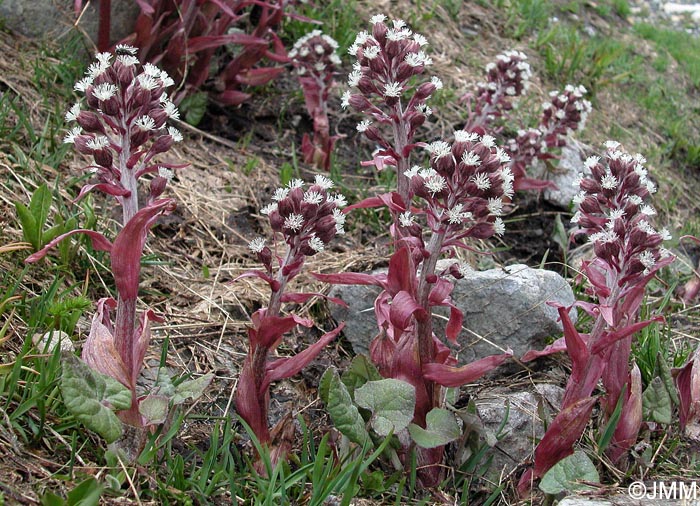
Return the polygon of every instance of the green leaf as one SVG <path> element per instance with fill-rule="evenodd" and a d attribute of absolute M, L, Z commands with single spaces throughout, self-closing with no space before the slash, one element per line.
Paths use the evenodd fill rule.
<path fill-rule="evenodd" d="M 547 494 L 558 494 L 564 491 L 569 492 L 576 492 L 588 490 L 594 490 L 594 487 L 585 484 L 581 482 L 599 483 L 599 475 L 594 465 L 588 456 L 582 451 L 578 451 L 573 454 L 561 460 L 544 475 L 539 485 L 540 489 Z"/>
<path fill-rule="evenodd" d="M 104 489 L 103 485 L 99 483 L 96 479 L 91 477 L 83 481 L 67 494 L 67 506 L 97 506 Z"/>
<path fill-rule="evenodd" d="M 191 125 L 196 126 L 202 119 L 206 111 L 208 103 L 208 98 L 206 93 L 200 92 L 188 96 L 182 100 L 179 106 L 180 111 L 184 113 L 184 120 Z"/>
<path fill-rule="evenodd" d="M 149 395 L 139 401 L 139 412 L 146 420 L 146 425 L 157 425 L 165 422 L 166 421 L 170 405 L 169 398 L 163 395 Z"/>
<path fill-rule="evenodd" d="M 17 212 L 21 228 L 23 233 L 23 237 L 25 241 L 30 243 L 36 252 L 40 249 L 40 243 L 39 238 L 40 232 L 34 217 L 26 206 L 19 202 L 14 202 L 15 208 Z"/>
<path fill-rule="evenodd" d="M 42 230 L 48 217 L 52 200 L 51 192 L 46 184 L 43 184 L 37 188 L 31 198 L 29 210 L 35 219 L 38 229 Z"/>
<path fill-rule="evenodd" d="M 440 408 L 433 408 L 426 416 L 426 427 L 425 429 L 415 424 L 410 424 L 408 427 L 409 433 L 418 446 L 425 448 L 435 448 L 446 444 L 459 438 L 462 433 L 453 413 L 448 410 Z"/>
<path fill-rule="evenodd" d="M 95 371 L 73 355 L 69 354 L 64 360 L 61 381 L 61 390 L 66 407 L 75 417 L 89 429 L 99 434 L 110 444 L 122 435 L 122 424 L 113 411 L 128 409 L 131 405 L 131 392 L 115 379 Z"/>
<path fill-rule="evenodd" d="M 605 450 L 611 441 L 620 418 L 625 400 L 625 395 L 620 395 L 615 408 L 604 428 L 603 432 L 598 441 L 598 455 L 602 455 Z M 626 392 L 626 387 L 623 387 L 621 391 Z"/>
<path fill-rule="evenodd" d="M 415 390 L 413 386 L 406 382 L 391 378 L 374 381 L 369 381 L 355 391 L 355 401 L 358 406 L 368 409 L 372 412 L 371 424 L 374 430 L 381 436 L 386 436 L 393 431 L 395 433 L 405 429 L 412 420 L 415 406 Z"/>
<path fill-rule="evenodd" d="M 331 372 L 328 380 L 327 409 L 336 428 L 351 441 L 363 446 L 369 441 L 369 434 L 365 426 L 365 423 L 346 388 L 335 369 L 329 369 Z"/>
<path fill-rule="evenodd" d="M 672 419 L 672 409 L 671 398 L 661 378 L 655 377 L 649 384 L 642 396 L 643 414 L 644 420 L 649 421 L 654 421 L 663 424 L 670 424 Z"/>
<path fill-rule="evenodd" d="M 329 367 L 323 374 L 320 379 L 318 387 L 318 396 L 327 406 L 329 397 L 328 396 L 330 385 L 331 380 L 334 374 L 338 374 L 334 367 Z"/>
<path fill-rule="evenodd" d="M 176 388 L 174 395 L 172 397 L 172 401 L 175 406 L 183 403 L 188 399 L 196 400 L 202 396 L 205 390 L 209 386 L 214 376 L 212 372 L 194 379 L 181 382 Z"/>
<path fill-rule="evenodd" d="M 680 402 L 677 389 L 674 383 L 670 367 L 661 353 L 657 353 L 657 363 L 659 370 L 659 376 L 664 384 L 666 390 L 674 404 L 678 405 Z"/>
<path fill-rule="evenodd" d="M 369 381 L 381 380 L 382 377 L 377 369 L 365 355 L 357 355 L 352 361 L 349 367 L 343 374 L 341 378 L 351 396 L 354 397 L 355 390 Z"/>

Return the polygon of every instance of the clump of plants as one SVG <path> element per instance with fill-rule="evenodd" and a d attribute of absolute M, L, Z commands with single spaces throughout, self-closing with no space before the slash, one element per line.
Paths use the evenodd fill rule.
<path fill-rule="evenodd" d="M 168 121 L 179 117 L 177 108 L 167 95 L 166 89 L 174 84 L 168 74 L 151 64 L 140 65 L 134 46 L 118 46 L 116 53 L 100 52 L 83 79 L 76 83 L 75 90 L 84 95 L 84 100 L 74 104 L 64 118 L 75 125 L 64 138 L 65 143 L 73 144 L 76 150 L 94 160 L 85 170 L 93 175 L 95 181 L 86 183 L 81 190 L 78 199 L 95 190 L 115 198 L 122 211 L 121 227 L 112 241 L 102 233 L 86 229 L 74 229 L 57 237 L 25 261 L 32 263 L 44 258 L 57 243 L 75 234 L 87 234 L 94 249 L 108 253 L 117 296 L 99 299 L 89 335 L 82 347 L 81 361 L 71 355 L 66 355 L 63 366 L 62 391 L 67 406 L 81 422 L 111 442 L 121 437 L 127 427 L 137 432 L 136 440 L 129 440 L 123 448 L 132 459 L 137 456 L 150 428 L 166 421 L 172 403 L 181 403 L 188 397 L 197 397 L 211 379 L 210 375 L 174 386 L 164 370 L 160 370 L 158 380 L 150 392 L 142 392 L 137 385 L 151 338 L 150 321 L 162 321 L 152 310 L 138 311 L 137 302 L 142 258 L 149 231 L 158 218 L 175 210 L 175 201 L 162 196 L 176 169 L 183 167 L 158 160 L 183 136 L 176 128 L 168 125 Z"/>

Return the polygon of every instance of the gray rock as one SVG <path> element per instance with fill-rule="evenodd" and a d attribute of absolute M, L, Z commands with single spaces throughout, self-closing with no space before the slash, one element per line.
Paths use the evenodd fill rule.
<path fill-rule="evenodd" d="M 518 264 L 506 268 L 472 272 L 471 276 L 455 281 L 455 288 L 452 294 L 453 303 L 464 313 L 463 331 L 458 340 L 459 349 L 455 350 L 460 363 L 467 363 L 486 356 L 499 353 L 504 349 L 511 348 L 517 357 L 530 350 L 544 347 L 546 338 L 560 333 L 562 329 L 556 309 L 548 305 L 547 301 L 555 301 L 570 306 L 574 301 L 573 293 L 568 283 L 555 272 L 533 268 Z M 335 321 L 346 321 L 344 336 L 348 339 L 356 353 L 366 353 L 372 339 L 378 332 L 373 306 L 379 289 L 375 287 L 357 286 L 334 286 L 329 295 L 343 299 L 348 305 L 347 309 L 333 304 L 330 310 Z M 436 308 L 435 330 L 437 335 L 444 335 L 444 328 L 449 311 L 444 308 Z M 438 267 L 446 268 L 450 261 L 442 261 Z M 575 311 L 570 314 L 575 322 Z"/>
<path fill-rule="evenodd" d="M 654 498 L 652 494 L 653 490 L 653 484 L 647 484 L 646 489 L 646 493 L 638 497 L 633 497 L 629 494 L 617 494 L 602 498 L 600 497 L 570 496 L 564 498 L 558 502 L 558 506 L 656 506 L 691 505 L 696 503 L 691 494 L 690 499 L 683 499 L 679 494 L 678 499 Z"/>
<path fill-rule="evenodd" d="M 72 29 L 76 19 L 72 6 L 74 2 L 58 2 L 54 0 L 1 0 L 0 5 L 0 17 L 4 22 L 5 26 L 28 37 L 59 37 Z M 114 0 L 111 3 L 111 36 L 112 42 L 116 42 L 133 32 L 136 18 L 140 11 L 137 2 L 129 2 Z M 97 40 L 99 1 L 92 0 L 80 20 L 79 28 L 87 33 L 93 41 Z"/>
<path fill-rule="evenodd" d="M 542 194 L 545 200 L 564 209 L 570 209 L 573 197 L 580 191 L 572 185 L 580 173 L 590 174 L 590 170 L 584 167 L 584 161 L 581 155 L 581 151 L 578 147 L 566 144 L 562 149 L 556 170 L 548 175 L 548 179 L 557 185 L 557 190 L 546 189 Z"/>
<path fill-rule="evenodd" d="M 494 433 L 499 429 L 507 415 L 507 419 L 501 433 L 501 438 L 491 452 L 493 458 L 487 474 L 497 482 L 499 476 L 505 476 L 510 473 L 533 453 L 536 444 L 544 433 L 544 423 L 540 416 L 539 406 L 542 405 L 550 422 L 558 411 L 564 390 L 556 385 L 543 383 L 536 384 L 534 390 L 528 390 L 515 392 L 503 389 L 482 392 L 475 401 L 479 415 L 486 429 Z"/>

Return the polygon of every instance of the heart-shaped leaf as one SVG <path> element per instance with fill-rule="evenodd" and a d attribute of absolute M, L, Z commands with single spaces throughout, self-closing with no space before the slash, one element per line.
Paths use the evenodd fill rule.
<path fill-rule="evenodd" d="M 357 355 L 348 368 L 343 374 L 341 379 L 351 396 L 354 396 L 355 389 L 360 387 L 369 381 L 374 381 L 382 379 L 382 378 L 376 367 L 370 361 L 365 355 Z"/>
<path fill-rule="evenodd" d="M 415 388 L 407 382 L 391 378 L 374 381 L 369 381 L 355 391 L 355 401 L 358 405 L 371 411 L 372 415 L 371 423 L 374 430 L 381 436 L 386 436 L 393 431 L 395 433 L 405 429 L 412 420 L 416 401 Z"/>
<path fill-rule="evenodd" d="M 563 491 L 574 492 L 593 489 L 593 487 L 583 482 L 599 483 L 599 475 L 594 465 L 587 455 L 583 451 L 578 451 L 561 460 L 544 475 L 539 485 L 540 490 L 548 494 L 558 494 Z"/>
<path fill-rule="evenodd" d="M 170 405 L 168 397 L 163 395 L 148 395 L 139 402 L 139 412 L 145 420 L 145 425 L 157 425 L 165 422 L 166 421 Z"/>
<path fill-rule="evenodd" d="M 670 424 L 672 419 L 672 402 L 667 390 L 661 378 L 655 377 L 649 384 L 642 397 L 643 415 L 644 420 L 657 422 L 663 424 Z"/>
<path fill-rule="evenodd" d="M 214 376 L 212 372 L 191 380 L 187 380 L 177 385 L 175 393 L 172 397 L 173 404 L 177 405 L 181 404 L 188 399 L 196 400 L 202 396 L 205 390 L 209 386 Z"/>
<path fill-rule="evenodd" d="M 75 417 L 89 429 L 99 434 L 110 444 L 122 435 L 122 424 L 113 411 L 128 409 L 131 405 L 131 392 L 119 382 L 112 378 L 93 370 L 75 356 L 68 354 L 64 360 L 61 381 L 61 390 L 66 407 Z"/>
<path fill-rule="evenodd" d="M 453 413 L 448 410 L 440 408 L 433 408 L 426 416 L 426 427 L 425 429 L 415 424 L 410 424 L 408 428 L 410 435 L 417 445 L 426 448 L 433 448 L 442 446 L 460 437 L 461 433 L 460 428 Z"/>
<path fill-rule="evenodd" d="M 321 382 L 327 390 L 327 409 L 336 428 L 351 441 L 363 446 L 369 441 L 369 434 L 365 426 L 365 422 L 354 403 L 347 389 L 341 380 L 335 369 L 329 369 L 324 375 Z"/>

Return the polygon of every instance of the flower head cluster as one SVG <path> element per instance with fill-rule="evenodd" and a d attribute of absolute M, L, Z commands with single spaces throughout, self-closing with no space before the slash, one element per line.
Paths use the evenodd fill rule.
<path fill-rule="evenodd" d="M 340 59 L 336 52 L 338 48 L 338 44 L 334 39 L 318 30 L 315 30 L 299 38 L 288 55 L 300 76 L 309 75 L 322 79 L 329 79 L 336 67 L 341 64 Z"/>
<path fill-rule="evenodd" d="M 587 117 L 591 110 L 591 103 L 583 97 L 587 90 L 582 86 L 566 85 L 564 92 L 554 91 L 550 93 L 551 101 L 542 105 L 544 110 L 541 122 L 541 131 L 546 132 L 544 141 L 548 147 L 560 147 L 564 145 L 566 136 L 583 128 Z"/>
<path fill-rule="evenodd" d="M 671 236 L 665 229 L 658 231 L 651 224 L 652 216 L 657 213 L 647 201 L 649 196 L 656 191 L 655 185 L 648 177 L 647 169 L 642 165 L 645 161 L 641 155 L 632 156 L 622 150 L 617 142 L 608 141 L 604 161 L 597 157 L 588 158 L 585 164 L 592 174 L 588 177 L 580 177 L 576 183 L 581 190 L 574 200 L 579 205 L 579 209 L 572 219 L 589 237 L 594 246 L 596 256 L 626 280 L 631 282 L 656 271 L 661 265 L 665 264 L 669 254 L 662 246 L 663 241 Z"/>
<path fill-rule="evenodd" d="M 493 137 L 459 130 L 455 132 L 453 144 L 442 141 L 433 142 L 427 146 L 430 156 L 430 168 L 414 167 L 405 174 L 411 178 L 411 189 L 415 195 L 426 200 L 429 205 L 429 224 L 433 230 L 444 228 L 460 238 L 466 237 L 485 238 L 505 232 L 502 217 L 502 198 L 513 196 L 513 177 L 508 165 L 510 159 L 504 151 L 496 146 Z"/>
<path fill-rule="evenodd" d="M 306 189 L 302 180 L 293 180 L 285 187 L 277 189 L 273 196 L 273 202 L 262 209 L 260 213 L 268 215 L 273 231 L 281 234 L 294 255 L 312 256 L 321 251 L 338 234 L 344 234 L 345 215 L 341 210 L 347 203 L 342 195 L 328 193 L 333 186 L 331 179 L 318 175 L 313 184 Z M 270 272 L 272 253 L 261 237 L 250 242 L 249 247 Z"/>
<path fill-rule="evenodd" d="M 417 127 L 424 122 L 430 111 L 425 101 L 437 90 L 442 88 L 442 82 L 436 77 L 413 83 L 412 78 L 424 74 L 426 69 L 433 63 L 432 58 L 425 53 L 427 42 L 425 37 L 410 30 L 402 20 L 395 20 L 387 24 L 385 15 L 377 15 L 371 18 L 372 27 L 371 32 L 363 31 L 358 34 L 354 43 L 349 49 L 349 53 L 357 59 L 348 78 L 348 84 L 352 91 L 345 92 L 342 101 L 343 107 L 350 106 L 354 109 L 372 116 L 379 122 L 388 123 L 397 104 L 402 103 L 402 118 L 395 118 L 410 124 L 409 140 Z M 362 130 L 370 139 L 377 141 L 381 139 L 375 127 L 368 126 Z"/>
<path fill-rule="evenodd" d="M 179 119 L 178 109 L 167 96 L 166 89 L 175 83 L 164 71 L 149 63 L 141 66 L 136 56 L 137 49 L 129 46 L 119 46 L 116 56 L 110 53 L 99 53 L 96 57 L 97 61 L 91 64 L 84 78 L 76 83 L 75 90 L 85 94 L 85 104 L 75 103 L 65 115 L 67 121 L 77 123 L 64 138 L 64 143 L 72 143 L 81 153 L 93 156 L 96 165 L 91 168 L 102 182 L 101 189 L 113 195 L 121 196 L 130 192 L 135 188 L 124 188 L 122 173 L 125 169 L 133 172 L 136 179 L 145 173 L 156 173 L 169 166 L 149 164 L 155 155 L 167 151 L 174 143 L 182 140 L 182 134 L 175 128 L 167 125 L 168 119 Z M 124 167 L 119 166 L 117 159 L 126 150 L 133 154 Z M 151 192 L 162 192 L 165 185 L 156 183 Z"/>
<path fill-rule="evenodd" d="M 527 91 L 530 84 L 531 70 L 525 54 L 519 51 L 509 51 L 497 56 L 496 61 L 486 65 L 487 82 L 477 83 L 477 96 L 492 106 L 501 101 L 500 108 L 506 110 L 512 108 L 511 99 L 523 96 Z"/>

